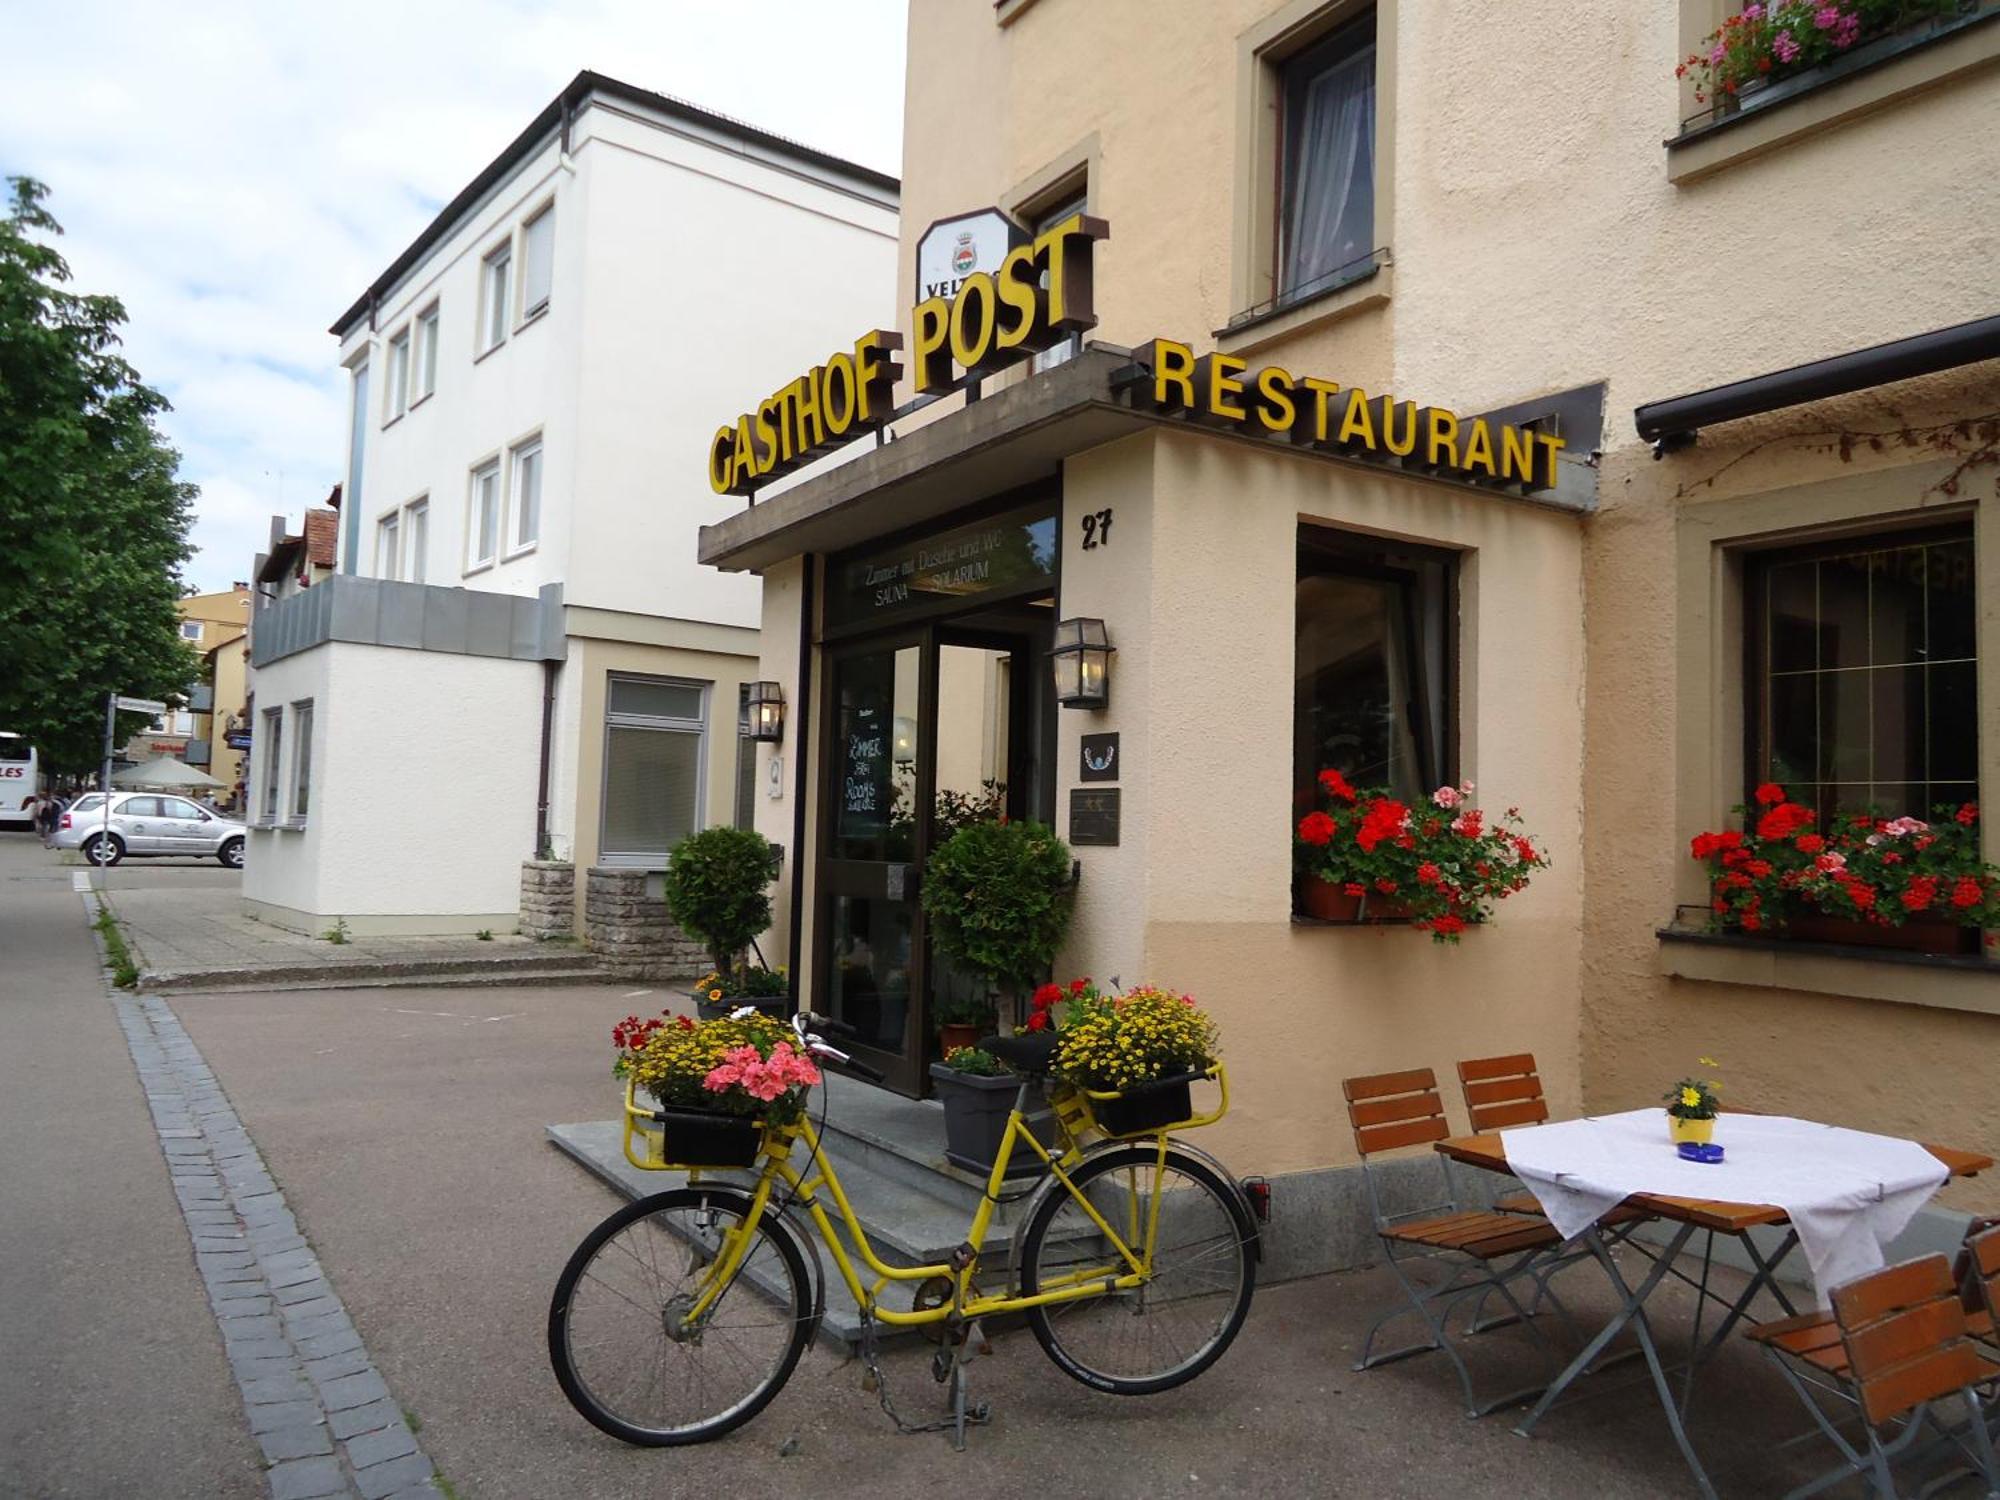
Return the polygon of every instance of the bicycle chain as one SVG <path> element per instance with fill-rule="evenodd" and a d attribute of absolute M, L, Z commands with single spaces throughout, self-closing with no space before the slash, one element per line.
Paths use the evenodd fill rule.
<path fill-rule="evenodd" d="M 875 1321 L 873 1307 L 863 1308 L 859 1353 L 864 1366 L 864 1390 L 872 1388 L 878 1396 L 881 1407 L 901 1435 L 910 1435 L 951 1430 L 956 1426 L 955 1416 L 922 1423 L 909 1423 L 897 1412 L 891 1398 L 888 1383 L 880 1367 L 876 1350 Z"/>

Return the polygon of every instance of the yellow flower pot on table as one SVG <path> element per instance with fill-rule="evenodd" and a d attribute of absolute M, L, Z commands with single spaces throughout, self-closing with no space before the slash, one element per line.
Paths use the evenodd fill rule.
<path fill-rule="evenodd" d="M 1676 1144 L 1687 1143 L 1707 1144 L 1711 1141 L 1715 1122 L 1713 1118 L 1701 1119 L 1684 1118 L 1669 1114 L 1669 1121 L 1671 1137 Z"/>

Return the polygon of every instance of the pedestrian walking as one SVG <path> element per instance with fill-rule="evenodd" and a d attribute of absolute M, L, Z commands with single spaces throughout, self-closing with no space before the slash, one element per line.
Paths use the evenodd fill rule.
<path fill-rule="evenodd" d="M 45 847 L 50 847 L 64 803 L 52 793 L 46 793 L 37 800 L 34 811 L 34 827 L 40 836 Z"/>

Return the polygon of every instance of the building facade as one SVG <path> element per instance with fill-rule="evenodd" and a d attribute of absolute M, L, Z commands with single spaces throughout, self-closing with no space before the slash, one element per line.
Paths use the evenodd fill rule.
<path fill-rule="evenodd" d="M 334 323 L 351 384 L 350 454 L 340 501 L 340 574 L 260 612 L 254 642 L 257 757 L 246 895 L 253 913 L 315 931 L 339 915 L 357 930 L 468 931 L 514 927 L 525 858 L 658 872 L 677 838 L 702 826 L 749 819 L 751 761 L 740 747 L 739 706 L 758 669 L 756 585 L 695 561 L 697 527 L 728 512 L 701 484 L 708 390 L 741 382 L 756 367 L 738 335 L 747 326 L 801 356 L 838 328 L 884 316 L 896 243 L 895 179 L 641 89 L 582 73 Z M 804 282 L 826 289 L 820 305 L 771 320 L 772 290 Z"/>
<path fill-rule="evenodd" d="M 1301 1202 L 1342 1202 L 1354 1158 L 1341 1078 L 1532 1052 L 1557 1114 L 1648 1105 L 1707 1054 L 1745 1104 L 1989 1151 L 2000 1145 L 1989 1080 L 2000 1059 L 2000 973 L 1984 957 L 1920 958 L 1704 932 L 1709 885 L 1688 844 L 1771 778 L 1829 819 L 1862 804 L 1922 815 L 2000 778 L 2000 558 L 1993 549 L 1996 374 L 1996 7 L 1964 6 L 1706 111 L 1676 67 L 1724 18 L 1720 0 L 1590 10 L 1318 0 L 1156 4 L 1005 0 L 911 8 L 895 440 L 796 483 L 727 437 L 729 414 L 804 366 L 776 356 L 721 405 L 726 485 L 758 502 L 703 530 L 703 560 L 763 577 L 763 676 L 783 682 L 791 721 L 776 747 L 787 800 L 759 804 L 760 828 L 793 850 L 780 924 L 806 999 L 862 1026 L 877 1064 L 917 1092 L 940 984 L 915 899 L 927 838 L 869 810 L 970 789 L 998 763 L 1008 810 L 1052 822 L 1080 863 L 1076 925 L 1057 971 L 1191 990 L 1222 1025 L 1235 1107 L 1207 1136 L 1237 1170 L 1290 1173 Z M 1490 811 L 1517 806 L 1551 865 L 1454 948 L 1401 928 L 1317 921 L 1300 910 L 1291 832 L 1326 767 L 1418 797 L 1466 781 Z M 1105 707 L 1058 708 L 1046 662 L 1057 621 L 1100 621 L 1114 648 Z M 1006 262 L 979 259 L 989 229 L 1042 293 L 1014 322 Z M 968 268 L 940 282 L 927 236 L 942 225 Z M 1774 669 L 1772 637 L 1821 643 Z M 1038 325 L 1066 285 L 1071 321 Z"/>
<path fill-rule="evenodd" d="M 223 773 L 211 770 L 212 744 L 212 698 L 206 666 L 201 676 L 190 688 L 185 702 L 176 703 L 139 734 L 130 737 L 114 758 L 121 765 L 171 756 L 221 778 Z M 204 660 L 215 650 L 246 636 L 252 599 L 249 583 L 236 583 L 229 591 L 183 597 L 177 604 L 180 636 Z"/>

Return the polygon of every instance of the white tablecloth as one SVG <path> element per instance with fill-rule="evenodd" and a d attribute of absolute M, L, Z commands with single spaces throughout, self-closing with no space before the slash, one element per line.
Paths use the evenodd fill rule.
<path fill-rule="evenodd" d="M 1716 1123 L 1715 1142 L 1725 1148 L 1725 1162 L 1705 1165 L 1681 1159 L 1670 1139 L 1664 1109 L 1652 1108 L 1501 1132 L 1509 1167 L 1535 1195 L 1550 1220 L 1566 1238 L 1574 1236 L 1630 1195 L 1640 1193 L 1776 1206 L 1785 1210 L 1797 1230 L 1822 1307 L 1832 1286 L 1884 1266 L 1884 1248 L 1949 1176 L 1944 1164 L 1918 1143 L 1785 1117 L 1726 1113 Z"/>

